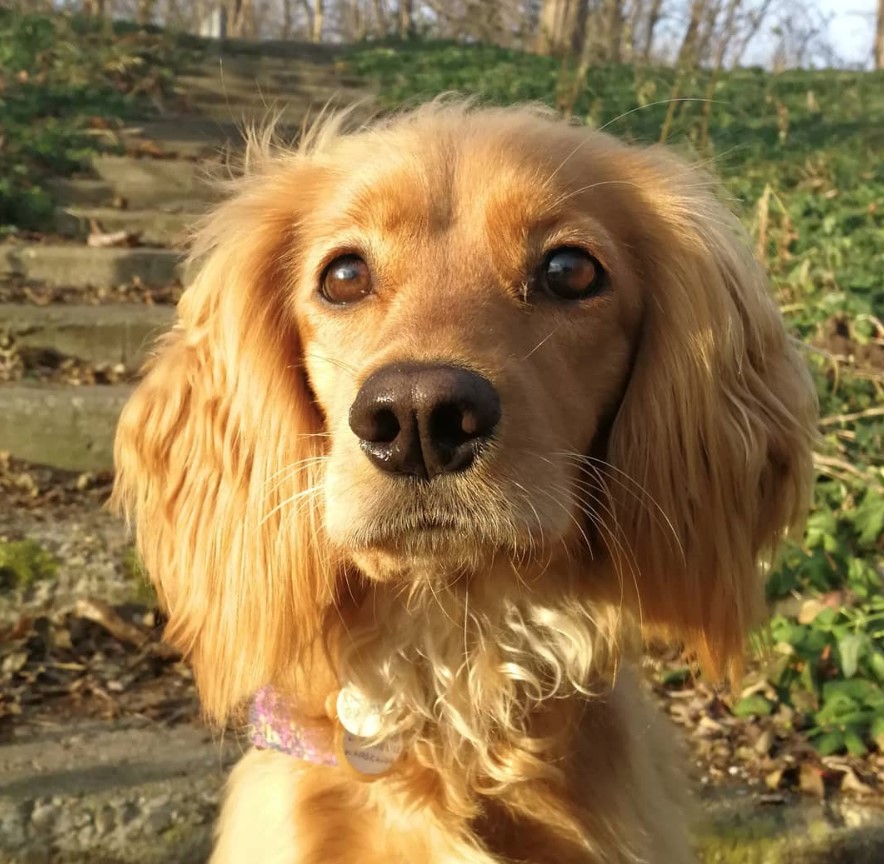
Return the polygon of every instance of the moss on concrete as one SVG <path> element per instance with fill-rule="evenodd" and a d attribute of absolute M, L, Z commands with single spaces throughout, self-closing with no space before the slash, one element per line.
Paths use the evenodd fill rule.
<path fill-rule="evenodd" d="M 58 569 L 58 563 L 54 556 L 33 540 L 26 539 L 14 541 L 0 541 L 0 593 L 8 593 L 25 591 L 37 581 L 54 578 Z"/>

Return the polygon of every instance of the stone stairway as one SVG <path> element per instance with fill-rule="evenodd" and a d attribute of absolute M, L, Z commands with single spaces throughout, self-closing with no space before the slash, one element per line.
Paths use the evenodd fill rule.
<path fill-rule="evenodd" d="M 372 95 L 343 70 L 333 50 L 314 46 L 273 43 L 259 53 L 252 46 L 242 45 L 211 53 L 178 77 L 174 111 L 130 125 L 121 132 L 128 155 L 96 157 L 91 176 L 56 181 L 55 193 L 61 204 L 56 216 L 56 241 L 43 243 L 12 242 L 0 245 L 0 286 L 15 286 L 12 296 L 19 302 L 0 304 L 0 333 L 10 333 L 18 345 L 101 364 L 123 364 L 128 372 L 135 372 L 151 339 L 174 320 L 172 304 L 118 303 L 120 285 L 155 287 L 179 285 L 187 279 L 182 268 L 182 242 L 186 229 L 211 200 L 212 190 L 206 179 L 238 144 L 244 123 L 261 123 L 274 116 L 284 134 L 294 136 L 309 115 L 314 117 L 328 104 L 339 106 L 357 102 L 369 110 Z M 27 371 L 22 381 L 0 385 L 0 450 L 31 462 L 80 471 L 110 468 L 114 423 L 131 385 L 66 386 L 30 380 Z M 138 245 L 95 248 L 85 242 L 97 230 L 107 236 L 119 231 L 137 239 Z M 27 301 L 35 287 L 65 301 L 42 306 Z"/>
<path fill-rule="evenodd" d="M 359 100 L 370 111 L 371 94 L 342 73 L 333 50 L 286 44 L 268 46 L 266 54 L 244 44 L 211 54 L 178 77 L 174 110 L 128 125 L 121 133 L 127 154 L 96 157 L 88 176 L 56 180 L 55 191 L 59 204 L 53 232 L 41 240 L 0 242 L 0 365 L 10 345 L 24 367 L 0 384 L 0 449 L 27 463 L 84 473 L 76 482 L 112 467 L 112 441 L 117 418 L 150 343 L 174 320 L 174 303 L 184 286 L 184 234 L 213 198 L 207 177 L 223 168 L 226 154 L 237 149 L 242 126 L 276 116 L 284 135 L 293 137 L 308 115 L 314 117 L 328 103 L 343 105 Z M 240 751 L 229 735 L 223 742 L 189 723 L 69 721 L 61 714 L 51 723 L 0 724 L 0 864 L 101 861 L 111 864 L 196 864 L 205 860 L 225 771 Z M 27 538 L 49 552 L 58 562 L 54 579 L 11 594 L 0 581 L 0 630 L 23 614 L 59 613 L 87 595 L 113 603 L 135 602 L 145 591 L 128 560 L 132 544 L 122 523 L 99 506 L 97 499 L 84 497 L 80 503 L 27 508 L 0 502 L 0 541 Z M 106 384 L 81 384 L 46 371 L 66 362 L 117 370 Z M 138 242 L 101 247 L 87 243 L 118 232 Z"/>

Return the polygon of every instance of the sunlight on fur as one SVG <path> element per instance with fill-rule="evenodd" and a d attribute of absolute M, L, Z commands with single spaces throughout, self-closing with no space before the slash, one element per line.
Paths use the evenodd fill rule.
<path fill-rule="evenodd" d="M 328 743 L 340 732 L 328 699 L 349 684 L 383 709 L 375 741 L 402 741 L 403 752 L 389 773 L 373 782 L 271 750 L 253 750 L 234 771 L 213 862 L 492 864 L 496 862 L 689 862 L 681 780 L 666 727 L 645 700 L 634 669 L 644 636 L 683 644 L 711 677 L 739 676 L 747 633 L 763 618 L 762 566 L 808 505 L 816 408 L 813 386 L 736 219 L 717 199 L 714 179 L 663 149 L 632 147 L 534 108 L 486 108 L 443 99 L 349 132 L 347 114 L 321 118 L 293 148 L 275 141 L 272 130 L 250 133 L 241 176 L 223 184 L 223 198 L 195 230 L 191 265 L 197 274 L 122 417 L 118 431 L 116 503 L 134 522 L 141 554 L 169 617 L 166 638 L 192 662 L 205 712 L 220 725 L 236 718 L 261 687 L 285 694 L 292 721 Z"/>

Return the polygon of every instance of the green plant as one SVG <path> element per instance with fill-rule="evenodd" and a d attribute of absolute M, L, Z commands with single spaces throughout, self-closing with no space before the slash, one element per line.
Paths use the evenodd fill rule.
<path fill-rule="evenodd" d="M 182 51 L 172 38 L 87 16 L 27 14 L 0 9 L 0 216 L 0 229 L 45 229 L 51 222 L 53 202 L 47 179 L 52 176 L 67 175 L 86 167 L 92 153 L 120 147 L 112 131 L 121 119 L 156 110 L 156 100 L 167 92 Z"/>

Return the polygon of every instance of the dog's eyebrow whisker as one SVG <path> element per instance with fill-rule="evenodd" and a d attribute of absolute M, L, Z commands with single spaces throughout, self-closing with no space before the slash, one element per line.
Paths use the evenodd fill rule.
<path fill-rule="evenodd" d="M 640 188 L 635 182 L 624 180 L 607 180 L 605 181 L 599 181 L 580 188 L 563 193 L 545 208 L 549 211 L 554 211 L 573 198 L 597 188 L 608 186 L 626 186 L 636 188 Z"/>

